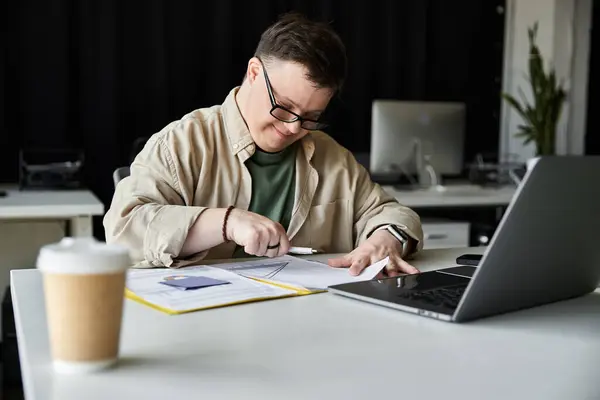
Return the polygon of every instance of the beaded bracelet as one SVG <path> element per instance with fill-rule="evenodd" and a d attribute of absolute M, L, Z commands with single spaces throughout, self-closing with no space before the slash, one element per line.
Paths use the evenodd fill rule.
<path fill-rule="evenodd" d="M 229 206 L 226 211 L 225 214 L 222 229 L 222 234 L 224 242 L 229 242 L 229 240 L 226 233 L 227 231 L 227 223 L 229 216 L 231 212 L 234 208 L 234 206 Z"/>

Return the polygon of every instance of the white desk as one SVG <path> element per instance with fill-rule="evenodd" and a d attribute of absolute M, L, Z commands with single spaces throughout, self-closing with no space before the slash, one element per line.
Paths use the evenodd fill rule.
<path fill-rule="evenodd" d="M 71 236 L 92 236 L 92 216 L 104 215 L 104 205 L 90 190 L 32 190 L 20 191 L 16 186 L 0 186 L 0 191 L 7 191 L 7 197 L 0 197 L 0 220 L 16 220 L 63 219 L 69 222 Z"/>
<path fill-rule="evenodd" d="M 490 188 L 477 185 L 467 184 L 449 184 L 444 192 L 440 192 L 425 190 L 400 190 L 393 186 L 383 186 L 383 189 L 404 205 L 415 208 L 433 207 L 437 208 L 446 207 L 460 207 L 505 206 L 509 204 L 516 191 L 516 186 L 504 186 L 497 188 Z"/>
<path fill-rule="evenodd" d="M 48 243 L 54 242 L 66 235 L 75 236 L 93 236 L 93 225 L 92 216 L 104 215 L 104 205 L 90 190 L 34 190 L 20 191 L 16 185 L 0 185 L 0 191 L 8 192 L 6 197 L 0 197 L 0 297 L 4 295 L 5 288 L 9 285 L 9 270 L 13 268 L 30 268 L 35 265 L 35 261 L 40 247 Z"/>
<path fill-rule="evenodd" d="M 486 207 L 495 209 L 495 223 L 500 222 L 504 209 L 511 201 L 517 189 L 513 184 L 496 188 L 470 184 L 457 184 L 453 183 L 443 187 L 445 191 L 440 192 L 433 190 L 413 190 L 405 189 L 401 190 L 392 185 L 382 186 L 384 190 L 402 204 L 413 208 L 420 214 L 424 214 L 429 210 L 435 210 L 437 217 L 429 218 L 421 216 L 425 239 L 425 249 L 464 247 L 470 245 L 471 223 L 466 220 L 457 220 L 453 218 L 440 218 L 448 208 L 479 208 Z"/>
<path fill-rule="evenodd" d="M 26 399 L 164 399 L 168 398 L 251 399 L 503 399 L 600 399 L 600 293 L 569 301 L 485 319 L 462 325 L 448 323 L 332 295 L 327 293 L 241 305 L 176 316 L 169 316 L 134 302 L 126 300 L 121 346 L 122 362 L 116 368 L 97 375 L 68 377 L 54 374 L 51 368 L 40 274 L 36 270 L 12 271 L 13 295 Z M 451 265 L 456 256 L 468 251 L 482 251 L 475 249 L 427 250 L 415 264 L 425 271 Z"/>

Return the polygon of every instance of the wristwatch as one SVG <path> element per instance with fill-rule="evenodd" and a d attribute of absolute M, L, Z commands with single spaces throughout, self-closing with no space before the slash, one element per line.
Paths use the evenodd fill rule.
<path fill-rule="evenodd" d="M 385 225 L 380 227 L 375 230 L 376 231 L 385 229 L 394 236 L 397 240 L 401 242 L 402 246 L 402 252 L 401 257 L 404 258 L 408 254 L 409 248 L 409 242 L 410 238 L 405 232 L 394 225 L 388 224 L 390 225 Z"/>

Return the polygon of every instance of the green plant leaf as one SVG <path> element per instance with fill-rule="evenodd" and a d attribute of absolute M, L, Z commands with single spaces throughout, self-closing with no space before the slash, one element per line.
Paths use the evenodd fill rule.
<path fill-rule="evenodd" d="M 555 150 L 556 132 L 557 127 L 567 95 L 562 85 L 557 78 L 556 72 L 549 64 L 547 73 L 544 67 L 544 61 L 536 42 L 538 30 L 538 25 L 536 21 L 533 26 L 528 29 L 529 49 L 528 74 L 525 78 L 531 89 L 531 100 L 529 101 L 522 88 L 518 88 L 519 101 L 509 93 L 502 93 L 502 96 L 509 105 L 514 108 L 523 120 L 523 123 L 519 125 L 515 136 L 523 139 L 524 144 L 535 143 L 537 155 L 554 154 Z"/>
<path fill-rule="evenodd" d="M 526 116 L 525 112 L 523 108 L 515 98 L 509 94 L 503 93 L 502 96 L 518 113 L 522 118 L 526 118 Z"/>

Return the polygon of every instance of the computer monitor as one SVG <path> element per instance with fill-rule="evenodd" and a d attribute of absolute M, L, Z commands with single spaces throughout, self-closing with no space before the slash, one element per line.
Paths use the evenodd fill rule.
<path fill-rule="evenodd" d="M 417 162 L 414 156 L 417 143 L 421 146 L 424 155 L 428 156 L 429 162 L 433 167 L 438 175 L 447 176 L 456 176 L 462 173 L 464 164 L 463 155 L 464 151 L 466 107 L 464 103 L 448 102 L 405 101 L 376 99 L 372 104 L 370 168 L 370 173 L 383 175 L 402 174 L 413 175 L 417 174 Z"/>

